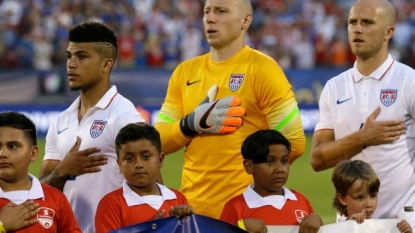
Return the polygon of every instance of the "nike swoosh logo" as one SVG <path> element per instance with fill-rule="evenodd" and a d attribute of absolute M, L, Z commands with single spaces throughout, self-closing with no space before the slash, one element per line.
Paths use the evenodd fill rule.
<path fill-rule="evenodd" d="M 215 107 L 218 101 L 216 101 L 206 112 L 200 120 L 199 127 L 203 129 L 207 129 L 211 127 L 212 126 L 207 125 L 207 121 L 206 123 L 208 117 L 210 113 Z"/>
<path fill-rule="evenodd" d="M 187 86 L 189 86 L 196 83 L 202 81 L 200 80 L 196 80 L 198 81 L 190 82 L 188 79 L 187 84 Z"/>
<path fill-rule="evenodd" d="M 337 104 L 341 104 L 353 98 L 348 98 L 350 99 L 346 99 L 341 101 L 339 99 L 337 100 Z"/>
<path fill-rule="evenodd" d="M 60 134 L 69 128 L 66 128 L 62 130 L 58 130 L 57 134 L 59 135 Z"/>

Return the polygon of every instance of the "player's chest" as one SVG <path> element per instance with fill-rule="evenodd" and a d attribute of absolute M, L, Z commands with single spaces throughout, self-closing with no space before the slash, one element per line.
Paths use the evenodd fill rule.
<path fill-rule="evenodd" d="M 378 117 L 377 120 L 398 119 L 402 119 L 408 112 L 404 97 L 403 88 L 403 84 L 398 82 L 397 83 L 391 82 L 381 82 L 374 80 L 366 79 L 354 85 L 338 88 L 334 99 L 331 100 L 334 107 L 337 118 L 340 121 L 352 121 L 354 119 L 360 122 L 373 112 L 377 107 L 381 107 L 381 113 Z"/>
<path fill-rule="evenodd" d="M 99 145 L 105 145 L 110 142 L 110 129 L 108 124 L 111 120 L 110 112 L 100 112 L 100 114 L 90 114 L 83 117 L 79 122 L 77 116 L 73 115 L 69 117 L 65 120 L 58 122 L 57 137 L 57 145 L 60 150 L 63 150 L 63 154 L 66 154 L 74 144 L 78 135 L 81 139 L 81 143 L 80 150 Z"/>

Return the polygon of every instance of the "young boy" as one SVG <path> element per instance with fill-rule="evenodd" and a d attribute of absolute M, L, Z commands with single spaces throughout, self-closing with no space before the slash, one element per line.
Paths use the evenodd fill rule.
<path fill-rule="evenodd" d="M 378 199 L 377 195 L 380 187 L 380 181 L 377 175 L 369 164 L 360 160 L 345 160 L 338 163 L 333 170 L 332 181 L 336 190 L 336 195 L 333 201 L 333 207 L 348 220 L 354 219 L 359 223 L 363 223 L 365 219 L 370 219 L 378 204 Z M 403 220 L 397 224 L 397 228 L 404 233 L 412 233 L 412 227 L 404 220 Z"/>
<path fill-rule="evenodd" d="M 249 185 L 244 193 L 231 199 L 226 204 L 221 215 L 220 219 L 231 224 L 236 224 L 250 232 L 267 232 L 266 225 L 300 225 L 300 232 L 317 232 L 322 224 L 322 220 L 319 216 L 315 214 L 307 198 L 297 191 L 291 190 L 284 187 L 289 175 L 289 157 L 291 146 L 289 142 L 280 132 L 273 130 L 260 130 L 247 137 L 243 143 L 241 151 L 243 158 L 243 165 L 247 173 L 252 175 L 254 180 L 254 184 Z"/>
<path fill-rule="evenodd" d="M 122 128 L 118 134 L 115 141 L 117 157 L 117 162 L 121 172 L 125 178 L 122 187 L 108 194 L 100 201 L 95 218 L 96 233 L 103 233 L 123 227 L 159 218 L 171 216 L 184 217 L 188 216 L 194 212 L 192 207 L 188 205 L 185 196 L 176 190 L 167 188 L 166 186 L 156 183 L 156 179 L 163 164 L 164 155 L 161 151 L 161 144 L 159 132 L 152 126 L 145 123 L 137 123 L 133 124 L 129 124 Z"/>
<path fill-rule="evenodd" d="M 0 208 L 10 207 L 10 202 L 15 203 L 12 205 L 19 205 L 30 200 L 37 203 L 38 209 L 37 215 L 26 222 L 27 226 L 21 226 L 19 232 L 53 233 L 62 232 L 72 233 L 77 232 L 81 232 L 76 221 L 70 205 L 65 196 L 57 189 L 45 184 L 41 184 L 39 180 L 28 172 L 30 162 L 35 161 L 38 156 L 38 152 L 36 130 L 34 123 L 24 115 L 16 112 L 4 112 L 0 114 Z M 0 225 L 0 232 L 11 232 L 19 229 L 13 224 L 16 222 L 5 222 Z M 15 216 L 19 218 L 24 216 Z M 33 220 L 36 220 L 32 226 Z"/>

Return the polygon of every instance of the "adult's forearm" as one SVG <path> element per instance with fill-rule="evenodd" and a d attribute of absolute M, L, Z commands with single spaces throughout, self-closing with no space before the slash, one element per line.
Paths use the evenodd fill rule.
<path fill-rule="evenodd" d="M 190 139 L 185 137 L 181 132 L 180 129 L 179 125 L 180 121 L 178 121 L 173 123 L 169 123 L 159 122 L 155 124 L 156 129 L 159 131 L 161 139 L 162 145 L 162 151 L 167 155 L 175 152 L 179 150 L 185 146 L 188 142 Z"/>
<path fill-rule="evenodd" d="M 339 140 L 332 141 L 328 142 L 323 142 L 313 146 L 310 157 L 312 166 L 315 171 L 320 171 L 328 169 L 334 167 L 339 161 L 350 159 L 360 152 L 364 149 L 364 145 L 362 141 L 354 133 L 348 136 Z"/>
<path fill-rule="evenodd" d="M 62 191 L 67 180 L 67 177 L 61 175 L 58 169 L 54 169 L 51 174 L 48 175 L 40 179 L 40 181 L 44 183 L 54 187 Z"/>

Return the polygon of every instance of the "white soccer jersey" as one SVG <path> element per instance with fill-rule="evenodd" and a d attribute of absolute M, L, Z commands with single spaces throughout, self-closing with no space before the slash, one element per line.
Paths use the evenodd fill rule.
<path fill-rule="evenodd" d="M 362 127 L 367 117 L 380 105 L 381 111 L 376 120 L 381 121 L 385 120 L 404 119 L 407 128 L 406 133 L 393 143 L 384 145 L 367 147 L 360 153 L 353 157 L 367 162 L 373 167 L 381 182 L 380 190 L 378 196 L 378 206 L 372 218 L 392 218 L 396 215 L 407 220 L 415 230 L 415 212 L 404 212 L 404 206 L 415 206 L 415 128 L 415 71 L 411 68 L 396 61 L 389 55 L 385 62 L 369 76 L 364 76 L 359 72 L 355 63 L 353 68 L 346 71 L 328 81 L 321 94 L 319 105 L 320 109 L 319 120 L 315 130 L 330 129 L 334 130 L 336 140 L 340 139 L 357 131 Z"/>
<path fill-rule="evenodd" d="M 115 139 L 120 129 L 129 123 L 143 122 L 143 120 L 131 102 L 119 94 L 115 86 L 112 86 L 105 94 L 96 105 L 87 112 L 80 122 L 78 120 L 78 109 L 80 105 L 80 98 L 78 97 L 68 109 L 60 113 L 49 128 L 46 139 L 46 153 L 43 160 L 57 160 L 61 161 L 68 153 L 75 143 L 77 135 L 81 138 L 81 144 L 79 150 L 82 150 L 93 147 L 98 147 L 102 150 L 98 153 L 109 156 L 107 165 L 101 167 L 101 172 L 86 174 L 67 180 L 63 192 L 67 197 L 74 211 L 77 220 L 80 227 L 84 233 L 90 233 L 95 232 L 94 227 L 94 219 L 97 206 L 102 197 L 108 193 L 122 186 L 124 178 L 120 172 L 116 162 Z"/>

